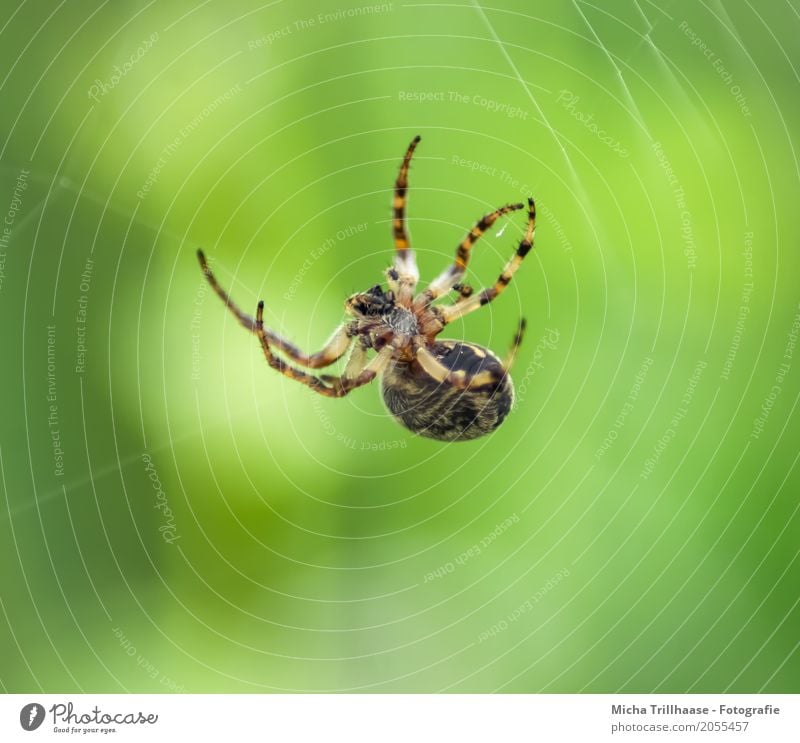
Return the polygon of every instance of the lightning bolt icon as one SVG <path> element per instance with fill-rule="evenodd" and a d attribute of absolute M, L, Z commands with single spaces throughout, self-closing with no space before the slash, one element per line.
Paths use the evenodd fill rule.
<path fill-rule="evenodd" d="M 29 723 L 29 727 L 31 726 L 33 722 L 36 718 L 38 714 L 38 708 L 35 706 L 33 706 L 30 711 Z"/>

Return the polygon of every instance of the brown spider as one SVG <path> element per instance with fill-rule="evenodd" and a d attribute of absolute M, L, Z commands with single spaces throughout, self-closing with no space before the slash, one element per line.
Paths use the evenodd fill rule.
<path fill-rule="evenodd" d="M 405 209 L 409 163 L 420 139 L 419 135 L 409 144 L 396 181 L 393 201 L 395 257 L 393 266 L 386 270 L 388 292 L 378 285 L 348 298 L 344 307 L 351 319 L 339 326 L 323 349 L 309 356 L 263 324 L 263 301 L 259 301 L 255 318 L 241 311 L 216 280 L 201 250 L 197 250 L 200 265 L 209 283 L 244 327 L 258 336 L 267 362 L 273 368 L 324 396 L 341 397 L 375 379 L 381 372 L 383 400 L 395 418 L 414 433 L 444 441 L 470 440 L 485 435 L 501 425 L 513 403 L 513 386 L 508 372 L 522 338 L 525 324 L 523 319 L 504 362 L 482 346 L 451 340 L 435 340 L 447 324 L 493 301 L 509 283 L 533 244 L 536 216 L 534 199 L 528 198 L 528 228 L 515 253 L 493 285 L 475 294 L 470 287 L 459 283 L 466 270 L 473 245 L 501 215 L 524 208 L 522 203 L 508 204 L 482 217 L 458 246 L 455 261 L 422 292 L 415 295 L 419 273 L 405 226 Z M 301 367 L 323 369 L 342 357 L 353 346 L 342 376 L 309 374 L 275 355 L 276 349 Z M 452 305 L 434 305 L 433 301 L 454 290 L 460 295 Z M 378 353 L 368 361 L 368 350 Z"/>

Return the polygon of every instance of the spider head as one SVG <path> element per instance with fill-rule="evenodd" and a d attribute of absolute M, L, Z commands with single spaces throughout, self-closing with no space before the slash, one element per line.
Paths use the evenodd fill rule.
<path fill-rule="evenodd" d="M 345 303 L 345 309 L 349 315 L 359 318 L 375 318 L 384 317 L 392 311 L 395 306 L 393 291 L 384 292 L 380 285 L 375 285 L 367 291 L 350 296 Z"/>

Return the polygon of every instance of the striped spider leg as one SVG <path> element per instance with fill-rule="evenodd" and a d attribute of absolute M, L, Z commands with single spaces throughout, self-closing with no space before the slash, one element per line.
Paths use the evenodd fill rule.
<path fill-rule="evenodd" d="M 474 374 L 469 373 L 466 364 L 462 363 L 460 369 L 454 371 L 441 361 L 422 343 L 417 343 L 415 347 L 415 357 L 428 374 L 438 382 L 445 383 L 459 389 L 473 389 L 497 383 L 510 368 L 522 339 L 525 328 L 524 318 L 520 323 L 511 348 L 502 364 L 486 364 L 484 368 Z M 534 199 L 528 198 L 528 227 L 513 257 L 507 264 L 494 284 L 478 293 L 471 293 L 450 306 L 438 308 L 437 314 L 445 325 L 493 301 L 508 285 L 522 261 L 532 248 L 535 233 L 536 213 Z M 473 354 L 479 358 L 485 358 L 485 352 L 477 346 L 467 345 L 467 353 Z"/>
<path fill-rule="evenodd" d="M 419 273 L 414 252 L 410 246 L 410 241 L 407 229 L 405 211 L 407 199 L 409 166 L 416 147 L 421 140 L 421 136 L 416 136 L 408 146 L 395 183 L 393 206 L 393 231 L 395 250 L 393 266 L 386 272 L 389 288 L 395 293 L 398 305 L 409 307 L 419 278 Z"/>
<path fill-rule="evenodd" d="M 308 368 L 317 369 L 331 365 L 345 354 L 350 346 L 355 332 L 355 325 L 351 322 L 342 324 L 337 328 L 321 350 L 312 354 L 306 354 L 293 344 L 275 332 L 267 328 L 263 328 L 263 332 L 269 343 L 297 363 Z M 215 292 L 244 327 L 253 333 L 257 333 L 257 320 L 241 310 L 220 285 L 210 268 L 202 250 L 198 250 L 197 255 L 202 270 L 207 280 Z"/>

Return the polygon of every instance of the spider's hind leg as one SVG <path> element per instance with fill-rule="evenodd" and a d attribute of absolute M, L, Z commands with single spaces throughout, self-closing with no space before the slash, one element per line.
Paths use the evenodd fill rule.
<path fill-rule="evenodd" d="M 329 397 L 343 397 L 356 388 L 371 382 L 390 360 L 394 349 L 388 345 L 356 374 L 352 378 L 327 376 L 323 380 L 287 363 L 273 354 L 268 338 L 263 325 L 263 314 L 264 304 L 261 300 L 258 305 L 255 324 L 255 331 L 260 341 L 265 358 L 272 368 L 284 375 L 303 384 L 319 394 Z"/>
<path fill-rule="evenodd" d="M 255 333 L 255 321 L 253 317 L 242 311 L 225 290 L 221 287 L 209 266 L 204 252 L 198 248 L 197 255 L 201 269 L 209 284 L 215 292 L 244 327 Z"/>
<path fill-rule="evenodd" d="M 300 365 L 314 369 L 325 367 L 335 362 L 346 352 L 350 345 L 352 336 L 352 327 L 344 323 L 338 327 L 320 351 L 310 354 L 306 353 L 271 329 L 263 328 L 264 333 L 268 339 L 269 343 Z M 209 266 L 203 251 L 198 249 L 197 254 L 202 271 L 212 288 L 244 327 L 253 333 L 257 332 L 255 319 L 240 309 L 225 290 L 221 287 Z"/>
<path fill-rule="evenodd" d="M 503 361 L 503 368 L 508 372 L 511 368 L 515 360 L 526 330 L 526 321 L 524 318 L 520 318 L 518 328 L 513 340 L 512 344 Z"/>

